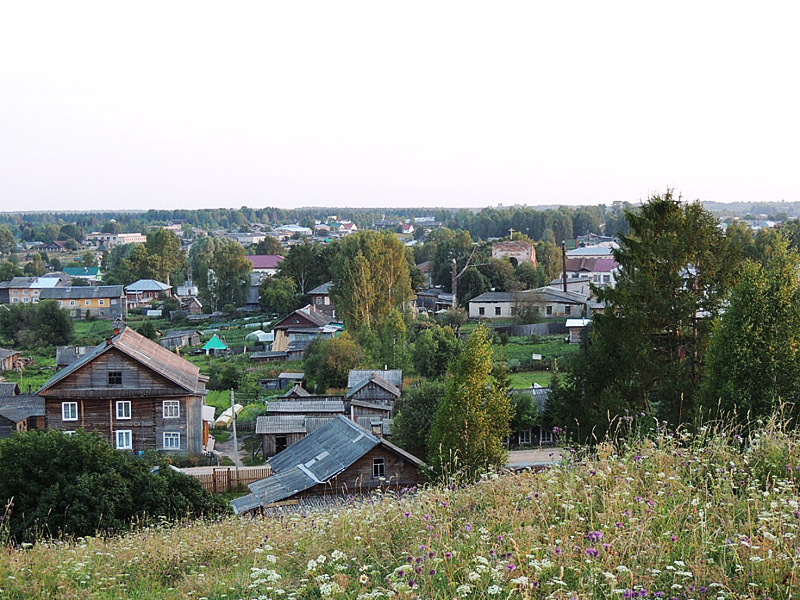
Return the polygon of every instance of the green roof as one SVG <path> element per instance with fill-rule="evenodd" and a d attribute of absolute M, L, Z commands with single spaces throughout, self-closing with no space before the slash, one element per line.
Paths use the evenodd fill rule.
<path fill-rule="evenodd" d="M 224 350 L 229 347 L 221 340 L 220 340 L 215 333 L 210 340 L 207 341 L 203 347 L 203 350 Z"/>

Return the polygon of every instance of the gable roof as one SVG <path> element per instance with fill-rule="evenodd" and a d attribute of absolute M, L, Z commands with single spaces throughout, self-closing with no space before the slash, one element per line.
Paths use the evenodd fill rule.
<path fill-rule="evenodd" d="M 49 276 L 35 277 L 17 276 L 8 281 L 0 282 L 0 289 L 19 288 L 27 288 L 32 289 L 49 288 L 57 286 L 61 280 L 59 277 L 47 277 Z"/>
<path fill-rule="evenodd" d="M 45 404 L 44 399 L 35 394 L 23 394 L 18 396 L 6 397 L 0 400 L 0 416 L 4 417 L 16 423 L 24 420 L 30 417 L 36 416 L 45 417 Z"/>
<path fill-rule="evenodd" d="M 400 389 L 376 373 L 373 372 L 369 377 L 362 380 L 346 393 L 346 397 L 350 398 L 370 383 L 374 383 L 399 399 L 401 393 Z"/>
<path fill-rule="evenodd" d="M 334 285 L 332 281 L 329 281 L 318 286 L 307 292 L 310 295 L 328 295 Z"/>
<path fill-rule="evenodd" d="M 364 370 L 350 369 L 348 376 L 347 388 L 352 388 L 369 379 L 374 374 L 380 376 L 384 381 L 389 383 L 399 389 L 402 388 L 403 377 L 402 370 L 398 369 L 388 370 Z"/>
<path fill-rule="evenodd" d="M 471 299 L 469 303 L 476 302 L 513 302 L 515 299 L 514 294 L 510 292 L 485 292 Z"/>
<path fill-rule="evenodd" d="M 10 382 L 4 381 L 0 383 L 0 397 L 11 397 L 19 395 L 20 391 L 18 384 L 15 382 Z"/>
<path fill-rule="evenodd" d="M 65 267 L 63 270 L 64 273 L 71 277 L 97 277 L 99 272 L 99 267 L 90 267 L 84 266 L 82 267 Z"/>
<path fill-rule="evenodd" d="M 284 394 L 280 397 L 286 398 L 295 397 L 306 397 L 311 395 L 308 391 L 303 388 L 301 384 L 297 383 L 290 389 Z"/>
<path fill-rule="evenodd" d="M 273 414 L 286 414 L 305 415 L 305 413 L 344 413 L 344 402 L 340 399 L 309 400 L 303 399 L 298 400 L 286 400 L 269 402 L 266 409 L 268 415 Z"/>
<path fill-rule="evenodd" d="M 106 286 L 86 286 L 64 287 L 58 287 L 42 289 L 40 296 L 41 299 L 69 299 L 120 298 L 123 294 L 123 286 L 119 285 L 110 285 Z"/>
<path fill-rule="evenodd" d="M 140 279 L 133 283 L 125 286 L 127 292 L 138 292 L 155 291 L 160 292 L 172 289 L 172 286 L 162 282 L 152 279 Z"/>
<path fill-rule="evenodd" d="M 113 349 L 117 350 L 146 367 L 192 393 L 204 393 L 204 382 L 208 379 L 201 375 L 198 367 L 174 353 L 139 334 L 129 327 L 124 327 L 118 334 L 97 346 L 78 360 L 69 365 L 57 373 L 43 385 L 38 393 L 42 393 L 104 353 Z"/>
<path fill-rule="evenodd" d="M 0 349 L 0 359 L 3 359 L 20 354 L 19 351 L 9 349 L 1 348 Z"/>
<path fill-rule="evenodd" d="M 557 302 L 569 304 L 586 304 L 588 300 L 587 296 L 577 292 L 565 291 L 552 287 L 543 287 L 518 293 L 524 298 L 531 294 L 535 301 L 544 302 Z"/>
<path fill-rule="evenodd" d="M 280 255 L 246 255 L 245 259 L 249 261 L 253 269 L 277 269 L 282 261 L 284 260 L 284 257 Z"/>
<path fill-rule="evenodd" d="M 276 474 L 248 485 L 252 493 L 231 502 L 235 514 L 283 500 L 319 484 L 326 483 L 349 467 L 373 448 L 381 444 L 394 453 L 419 466 L 423 465 L 422 461 L 390 443 L 374 435 L 342 416 L 338 416 L 270 459 L 268 463 Z"/>
<path fill-rule="evenodd" d="M 299 309 L 287 315 L 272 327 L 273 330 L 278 329 L 286 329 L 299 326 L 322 327 L 329 324 L 333 319 L 324 314 L 313 310 L 305 309 Z M 296 319 L 301 323 L 292 323 Z M 307 321 L 304 325 L 303 320 Z"/>

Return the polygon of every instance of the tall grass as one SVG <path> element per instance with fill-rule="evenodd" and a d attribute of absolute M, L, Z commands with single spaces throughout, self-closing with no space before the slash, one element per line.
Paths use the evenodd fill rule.
<path fill-rule="evenodd" d="M 577 453 L 557 467 L 539 473 L 489 474 L 475 484 L 434 487 L 413 493 L 386 494 L 326 512 L 261 518 L 228 518 L 215 522 L 150 528 L 118 538 L 92 538 L 8 550 L 0 559 L 0 598 L 344 598 L 364 600 L 378 598 L 464 599 L 469 598 L 677 598 L 681 599 L 790 598 L 798 596 L 800 443 L 797 434 L 774 421 L 744 437 L 723 426 L 708 425 L 695 433 L 655 430 L 651 436 L 618 438 Z"/>

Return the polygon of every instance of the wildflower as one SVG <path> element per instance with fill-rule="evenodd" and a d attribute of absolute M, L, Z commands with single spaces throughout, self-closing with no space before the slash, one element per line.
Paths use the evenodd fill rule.
<path fill-rule="evenodd" d="M 585 539 L 590 542 L 596 542 L 600 541 L 603 537 L 603 535 L 602 531 L 594 531 L 590 532 L 585 535 Z"/>
<path fill-rule="evenodd" d="M 505 566 L 505 570 L 508 572 L 511 572 L 515 570 L 516 568 L 515 564 L 511 563 L 510 563 Z"/>
<path fill-rule="evenodd" d="M 502 588 L 500 586 L 496 585 L 491 585 L 487 590 L 487 594 L 492 596 L 500 594 L 502 592 Z"/>
<path fill-rule="evenodd" d="M 595 548 L 591 547 L 585 549 L 585 554 L 588 556 L 592 557 L 596 557 L 599 555 L 599 551 Z"/>
<path fill-rule="evenodd" d="M 359 578 L 359 582 L 363 585 L 366 585 L 369 581 L 369 577 L 364 573 L 362 573 Z"/>

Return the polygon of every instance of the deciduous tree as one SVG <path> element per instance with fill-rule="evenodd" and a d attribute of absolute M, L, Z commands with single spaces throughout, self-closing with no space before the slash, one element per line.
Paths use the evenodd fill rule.
<path fill-rule="evenodd" d="M 488 329 L 481 325 L 470 335 L 452 368 L 446 384 L 446 394 L 439 406 L 432 426 L 429 443 L 429 463 L 439 475 L 444 475 L 458 469 L 469 479 L 475 479 L 492 467 L 501 467 L 505 464 L 507 453 L 502 442 L 509 433 L 509 425 L 512 415 L 506 384 L 497 377 L 493 362 L 493 351 Z"/>
<path fill-rule="evenodd" d="M 800 277 L 798 270 L 800 258 L 797 251 L 789 248 L 787 239 L 776 239 L 762 263 L 749 261 L 742 271 L 741 279 L 733 290 L 727 307 L 714 333 L 707 357 L 707 375 L 703 385 L 701 398 L 707 411 L 715 415 L 720 410 L 728 419 L 735 411 L 740 420 L 768 417 L 783 402 L 794 406 L 800 399 Z"/>

